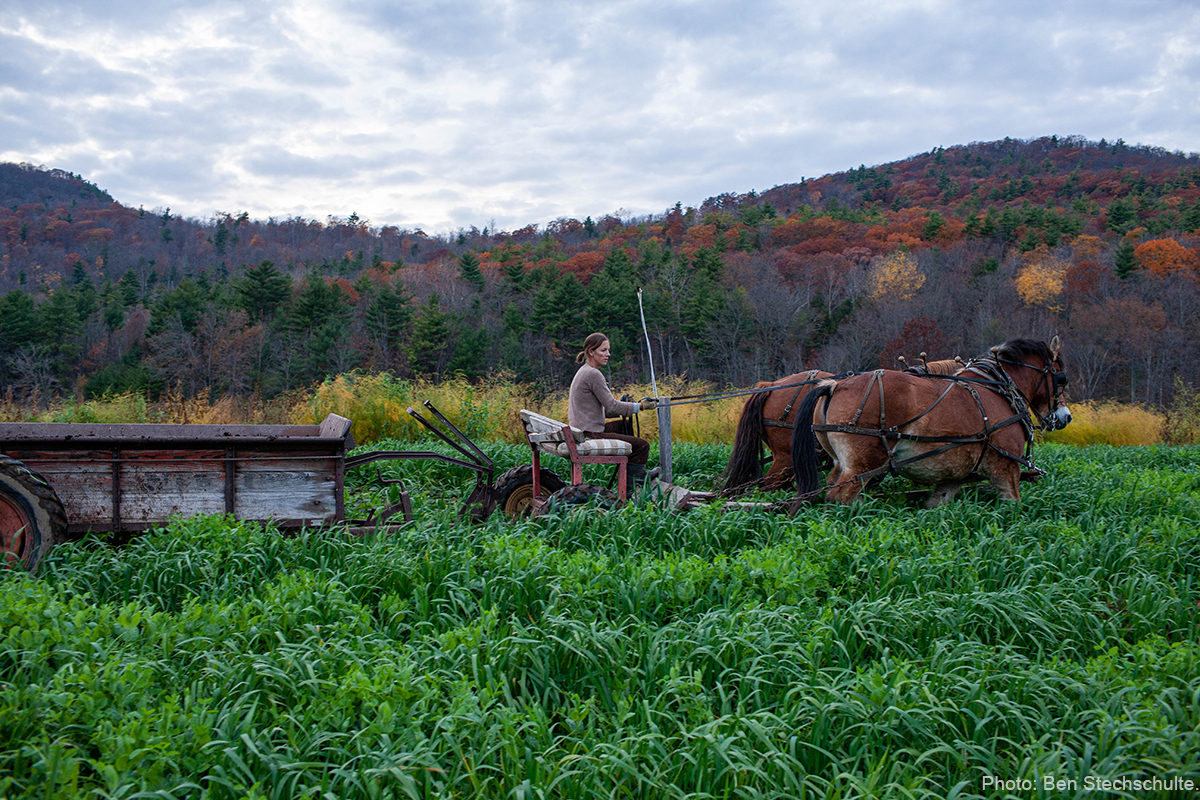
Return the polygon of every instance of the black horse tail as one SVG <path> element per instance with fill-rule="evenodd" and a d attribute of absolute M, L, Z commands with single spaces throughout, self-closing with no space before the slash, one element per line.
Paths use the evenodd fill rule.
<path fill-rule="evenodd" d="M 819 484 L 817 443 L 813 431 L 813 417 L 818 402 L 821 398 L 830 396 L 836 384 L 836 380 L 830 379 L 821 382 L 807 394 L 798 409 L 791 444 L 793 464 L 798 494 L 804 495 L 817 491 Z"/>
<path fill-rule="evenodd" d="M 760 457 L 762 444 L 765 440 L 765 429 L 763 424 L 764 407 L 770 392 L 763 391 L 756 394 L 746 403 L 737 425 L 731 456 L 724 472 L 726 478 L 724 488 L 729 490 L 760 479 L 764 476 Z"/>

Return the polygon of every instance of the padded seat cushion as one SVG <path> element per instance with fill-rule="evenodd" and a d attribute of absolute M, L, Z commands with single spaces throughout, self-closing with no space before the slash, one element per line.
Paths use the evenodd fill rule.
<path fill-rule="evenodd" d="M 570 452 L 562 434 L 564 423 L 523 408 L 519 414 L 531 442 L 542 452 L 570 459 Z M 570 430 L 576 442 L 577 453 L 582 456 L 630 456 L 632 452 L 632 445 L 624 441 L 612 439 L 586 439 L 583 431 L 572 427 Z"/>
<path fill-rule="evenodd" d="M 632 444 L 621 440 L 607 439 L 589 439 L 575 445 L 579 456 L 630 456 L 632 452 Z M 570 453 L 566 443 L 544 445 L 548 451 L 565 458 L 570 458 Z"/>

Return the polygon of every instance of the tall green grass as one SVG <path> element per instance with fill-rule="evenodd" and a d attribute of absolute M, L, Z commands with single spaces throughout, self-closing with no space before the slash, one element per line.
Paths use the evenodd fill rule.
<path fill-rule="evenodd" d="M 358 538 L 309 531 L 293 537 L 219 517 L 184 520 L 119 547 L 88 539 L 53 552 L 37 578 L 11 571 L 0 576 L 0 797 L 705 798 L 986 797 L 985 778 L 1034 782 L 1013 797 L 1105 796 L 1083 791 L 1083 778 L 1200 778 L 1200 448 L 1043 447 L 1039 453 L 1050 473 L 1015 504 L 999 504 L 981 489 L 932 511 L 907 506 L 885 481 L 882 492 L 853 507 L 813 506 L 794 519 L 760 510 L 671 512 L 647 498 L 612 513 L 591 510 L 514 523 L 495 517 L 482 527 L 459 524 L 455 512 L 472 475 L 436 462 L 393 463 L 384 468 L 416 494 L 418 521 L 393 535 Z M 680 484 L 710 486 L 728 454 L 720 447 L 690 445 L 675 453 Z M 488 445 L 501 470 L 528 457 L 519 445 Z M 1043 776 L 1080 781 L 1075 793 L 1043 790 Z"/>

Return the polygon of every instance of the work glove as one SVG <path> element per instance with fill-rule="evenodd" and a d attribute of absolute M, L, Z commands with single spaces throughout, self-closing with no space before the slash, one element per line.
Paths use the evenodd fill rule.
<path fill-rule="evenodd" d="M 658 399 L 648 397 L 642 399 L 639 404 L 641 410 L 653 410 L 657 408 L 658 404 Z"/>

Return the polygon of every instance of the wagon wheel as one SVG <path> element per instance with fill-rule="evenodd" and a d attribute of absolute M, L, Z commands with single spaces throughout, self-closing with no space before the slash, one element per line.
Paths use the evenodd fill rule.
<path fill-rule="evenodd" d="M 54 489 L 39 475 L 15 459 L 0 454 L 0 564 L 7 566 L 21 566 L 32 572 L 54 545 L 65 538 L 67 523 L 65 510 Z"/>
<path fill-rule="evenodd" d="M 604 487 L 587 483 L 566 486 L 552 494 L 541 506 L 537 512 L 537 516 L 557 512 L 564 512 L 579 507 L 591 504 L 603 509 L 610 509 L 618 507 L 621 502 L 614 493 Z"/>
<path fill-rule="evenodd" d="M 532 465 L 520 465 L 507 471 L 498 478 L 495 483 L 494 495 L 497 499 L 498 506 L 509 519 L 530 515 L 533 499 L 533 478 Z M 561 489 L 567 484 L 556 474 L 547 468 L 540 468 L 540 485 L 546 491 L 552 493 Z"/>

